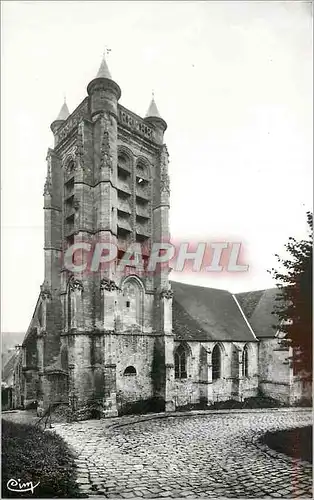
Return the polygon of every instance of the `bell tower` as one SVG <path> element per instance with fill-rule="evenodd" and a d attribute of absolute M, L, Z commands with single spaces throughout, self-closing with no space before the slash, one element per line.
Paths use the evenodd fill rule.
<path fill-rule="evenodd" d="M 87 408 L 95 403 L 105 417 L 115 415 L 124 405 L 142 401 L 159 401 L 168 409 L 174 409 L 170 389 L 174 378 L 172 322 L 172 295 L 168 280 L 169 269 L 165 267 L 152 273 L 146 273 L 146 266 L 154 243 L 161 243 L 169 240 L 169 196 L 168 153 L 163 140 L 167 125 L 159 113 L 154 98 L 144 119 L 119 104 L 121 89 L 111 76 L 104 56 L 98 74 L 87 86 L 87 96 L 71 115 L 65 103 L 51 127 L 54 137 L 54 148 L 48 151 L 47 181 L 45 187 L 45 273 L 44 290 L 50 298 L 46 303 L 46 331 L 43 343 L 43 406 L 61 397 L 68 400 L 74 408 Z M 109 243 L 116 251 L 116 258 L 95 268 L 91 265 L 94 255 Z M 65 256 L 74 244 L 76 248 L 75 261 L 87 264 L 69 270 Z M 139 253 L 143 267 L 139 268 L 136 257 Z M 134 260 L 128 258 L 130 248 L 135 256 Z"/>

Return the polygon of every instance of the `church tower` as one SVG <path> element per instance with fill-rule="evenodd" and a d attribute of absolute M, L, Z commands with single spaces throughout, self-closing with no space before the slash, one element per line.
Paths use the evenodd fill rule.
<path fill-rule="evenodd" d="M 153 97 L 145 118 L 140 117 L 119 104 L 121 89 L 111 76 L 104 56 L 96 76 L 87 86 L 87 96 L 71 115 L 65 102 L 58 116 L 51 126 L 54 137 L 54 148 L 47 151 L 47 176 L 44 192 L 45 226 L 45 277 L 40 296 L 42 323 L 39 352 L 39 407 L 46 408 L 51 402 L 67 401 L 76 409 L 97 405 L 104 417 L 116 415 L 125 405 L 141 401 L 154 401 L 165 405 L 166 412 L 175 408 L 170 394 L 174 378 L 172 320 L 172 294 L 168 280 L 169 268 L 165 265 L 155 272 L 147 273 L 145 269 L 154 243 L 169 241 L 169 195 L 168 154 L 164 139 L 167 124 L 160 115 Z M 106 248 L 116 248 L 116 258 L 109 263 L 105 262 Z M 122 266 L 130 247 L 136 250 L 127 266 Z M 75 247 L 74 268 L 69 267 L 67 258 Z M 140 269 L 136 256 L 140 251 L 144 268 Z"/>

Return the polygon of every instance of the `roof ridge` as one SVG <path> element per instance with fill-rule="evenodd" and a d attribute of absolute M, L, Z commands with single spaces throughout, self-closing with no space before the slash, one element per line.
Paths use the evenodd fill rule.
<path fill-rule="evenodd" d="M 274 287 L 267 288 L 255 290 L 251 290 L 240 292 L 236 292 L 235 295 L 246 294 L 250 293 L 265 292 L 271 290 L 279 290 L 276 286 Z"/>
<path fill-rule="evenodd" d="M 198 288 L 208 290 L 214 290 L 222 292 L 226 292 L 232 295 L 232 294 L 229 290 L 216 288 L 199 285 L 191 284 L 178 281 L 170 280 L 169 281 L 171 284 L 174 283 L 181 285 Z"/>

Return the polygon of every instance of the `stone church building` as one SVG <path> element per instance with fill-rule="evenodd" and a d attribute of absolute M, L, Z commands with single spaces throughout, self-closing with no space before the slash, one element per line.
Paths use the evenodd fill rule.
<path fill-rule="evenodd" d="M 291 352 L 280 344 L 280 332 L 273 329 L 274 317 L 272 313 L 277 289 L 233 295 L 227 291 L 200 287 L 169 281 L 169 268 L 165 266 L 153 275 L 140 276 L 130 264 L 126 272 L 120 273 L 117 265 L 130 243 L 141 243 L 143 259 L 148 258 L 152 243 L 169 240 L 169 199 L 168 152 L 163 138 L 168 125 L 160 115 L 153 98 L 145 118 L 141 118 L 119 104 L 121 89 L 111 76 L 104 58 L 97 75 L 87 86 L 87 95 L 71 115 L 65 102 L 51 128 L 54 138 L 54 148 L 47 151 L 47 175 L 44 192 L 45 236 L 45 275 L 35 310 L 20 351 L 13 375 L 13 400 L 16 407 L 37 403 L 39 415 L 52 403 L 64 402 L 76 410 L 97 402 L 103 416 L 117 415 L 126 404 L 138 401 L 160 401 L 166 412 L 190 404 L 204 404 L 231 399 L 240 400 L 262 393 L 291 403 L 300 396 L 300 385 L 292 371 Z M 94 272 L 72 272 L 65 266 L 63 257 L 67 249 L 77 242 L 94 245 L 97 241 L 110 242 L 118 247 L 117 261 Z"/>

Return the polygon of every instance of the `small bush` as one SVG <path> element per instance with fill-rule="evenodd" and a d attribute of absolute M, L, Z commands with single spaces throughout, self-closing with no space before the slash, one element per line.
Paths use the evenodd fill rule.
<path fill-rule="evenodd" d="M 69 416 L 69 420 L 74 421 L 79 421 L 93 419 L 100 419 L 102 416 L 103 408 L 101 403 L 90 401 L 84 406 L 72 412 Z"/>
<path fill-rule="evenodd" d="M 248 398 L 243 401 L 239 401 L 231 399 L 224 401 L 217 401 L 213 403 L 208 404 L 204 400 L 198 403 L 192 403 L 178 407 L 177 406 L 177 411 L 205 410 L 205 409 L 214 410 L 242 409 L 276 408 L 284 406 L 281 402 L 271 398 L 258 396 L 259 397 L 252 397 Z"/>
<path fill-rule="evenodd" d="M 9 479 L 20 479 L 23 483 L 31 481 L 35 484 L 39 481 L 39 485 L 35 488 L 34 493 L 26 492 L 21 495 L 25 498 L 53 498 L 68 497 L 76 498 L 81 496 L 75 480 L 74 457 L 61 437 L 50 432 L 45 432 L 33 426 L 15 423 L 3 420 L 2 425 L 2 498 L 16 498 L 17 494 L 7 489 L 7 483 Z"/>
<path fill-rule="evenodd" d="M 282 403 L 272 398 L 266 397 L 261 397 L 253 397 L 247 398 L 243 401 L 230 400 L 218 402 L 214 403 L 207 408 L 211 409 L 252 409 L 273 408 L 283 407 Z"/>
<path fill-rule="evenodd" d="M 191 403 L 177 407 L 176 410 L 180 412 L 190 411 L 195 410 L 204 410 L 209 409 L 209 406 L 208 406 L 206 401 L 203 400 L 198 403 Z"/>
<path fill-rule="evenodd" d="M 266 396 L 260 396 L 256 397 L 251 397 L 244 400 L 243 404 L 243 408 L 256 409 L 261 408 L 275 408 L 287 406 L 287 405 L 280 401 Z"/>
<path fill-rule="evenodd" d="M 135 402 L 125 403 L 120 407 L 119 411 L 119 415 L 141 414 L 152 413 L 156 413 L 165 411 L 165 403 L 163 399 L 157 398 L 152 398 L 145 400 L 140 400 Z"/>
<path fill-rule="evenodd" d="M 38 402 L 37 401 L 33 401 L 29 403 L 25 406 L 26 411 L 27 410 L 34 409 L 37 409 L 38 405 Z"/>

